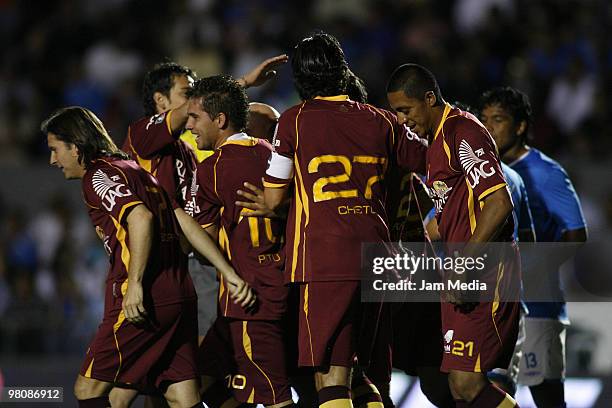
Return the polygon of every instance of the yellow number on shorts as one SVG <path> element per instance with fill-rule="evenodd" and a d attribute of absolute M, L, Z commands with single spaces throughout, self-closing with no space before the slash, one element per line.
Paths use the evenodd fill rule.
<path fill-rule="evenodd" d="M 472 357 L 473 353 L 473 349 L 474 345 L 473 341 L 468 342 L 464 342 L 459 340 L 455 340 L 453 343 L 452 354 L 459 356 L 464 356 L 464 350 L 467 351 L 467 355 L 468 357 Z"/>
<path fill-rule="evenodd" d="M 227 388 L 231 388 L 241 390 L 245 388 L 246 386 L 247 381 L 245 376 L 237 374 L 238 375 L 231 376 L 233 375 L 228 375 L 225 377 L 227 381 Z"/>
<path fill-rule="evenodd" d="M 349 198 L 358 196 L 358 189 L 350 189 L 335 191 L 323 191 L 324 187 L 330 184 L 336 184 L 349 182 L 352 171 L 351 161 L 348 157 L 341 155 L 321 155 L 313 158 L 308 165 L 308 172 L 312 174 L 318 172 L 320 165 L 328 163 L 341 163 L 344 169 L 344 173 L 335 176 L 323 177 L 317 179 L 313 185 L 313 198 L 315 202 L 324 201 L 339 198 Z M 382 157 L 359 155 L 353 157 L 353 162 L 363 164 L 381 164 L 386 165 L 387 159 Z M 383 178 L 382 174 L 372 176 L 367 180 L 364 195 L 366 199 L 372 199 L 372 186 Z"/>

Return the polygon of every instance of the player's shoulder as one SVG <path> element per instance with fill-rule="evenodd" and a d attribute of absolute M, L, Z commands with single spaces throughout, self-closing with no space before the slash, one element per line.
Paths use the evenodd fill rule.
<path fill-rule="evenodd" d="M 304 101 L 292 106 L 287 109 L 282 113 L 281 114 L 279 118 L 279 123 L 282 119 L 284 121 L 286 120 L 295 119 L 302 110 L 307 102 Z"/>
<path fill-rule="evenodd" d="M 568 176 L 566 171 L 561 164 L 539 150 L 534 148 L 531 148 L 524 161 L 526 166 L 529 167 L 532 172 L 537 172 L 548 179 L 559 178 L 567 178 Z"/>
<path fill-rule="evenodd" d="M 213 168 L 219 159 L 219 157 L 221 154 L 221 150 L 217 149 L 215 149 L 212 154 L 205 158 L 205 159 L 198 163 L 196 167 L 198 171 L 206 171 Z"/>
<path fill-rule="evenodd" d="M 449 133 L 474 132 L 488 136 L 488 132 L 484 126 L 475 115 L 469 112 L 463 111 L 457 108 L 453 107 L 448 114 L 443 124 L 444 130 Z"/>

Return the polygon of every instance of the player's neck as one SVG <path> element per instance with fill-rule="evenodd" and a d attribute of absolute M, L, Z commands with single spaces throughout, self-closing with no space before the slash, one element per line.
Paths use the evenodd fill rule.
<path fill-rule="evenodd" d="M 431 108 L 432 114 L 431 116 L 432 120 L 428 130 L 430 142 L 435 137 L 435 133 L 437 130 L 443 118 L 446 105 L 446 101 L 442 101 L 442 104 L 435 106 Z"/>
<path fill-rule="evenodd" d="M 221 132 L 214 145 L 214 149 L 216 149 L 223 145 L 227 140 L 228 138 L 237 133 L 233 129 L 229 128 L 226 128 Z"/>
<path fill-rule="evenodd" d="M 505 152 L 502 156 L 502 161 L 505 163 L 512 163 L 518 160 L 526 154 L 529 150 L 529 146 L 522 143 L 518 143 L 517 145 L 513 146 Z"/>

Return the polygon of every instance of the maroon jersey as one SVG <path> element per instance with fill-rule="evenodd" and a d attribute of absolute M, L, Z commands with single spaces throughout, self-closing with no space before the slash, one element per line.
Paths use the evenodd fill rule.
<path fill-rule="evenodd" d="M 131 210 L 136 206 L 142 204 L 154 215 L 154 232 L 148 264 L 144 273 L 143 286 L 146 301 L 158 305 L 178 303 L 196 296 L 187 269 L 186 257 L 180 247 L 177 222 L 167 196 L 155 178 L 132 161 L 112 158 L 102 158 L 95 161 L 87 170 L 82 181 L 84 201 L 89 206 L 89 215 L 110 257 L 110 267 L 107 279 L 106 308 L 121 308 L 122 298 L 127 289 L 127 271 L 130 258 L 128 229 L 126 219 Z"/>
<path fill-rule="evenodd" d="M 446 105 L 442 119 L 427 153 L 427 184 L 431 197 L 434 201 L 441 239 L 446 242 L 468 242 L 476 227 L 483 203 L 483 198 L 501 188 L 507 188 L 495 143 L 485 127 L 471 114 Z M 502 241 L 511 241 L 513 226 L 511 216 L 497 240 Z"/>
<path fill-rule="evenodd" d="M 294 193 L 287 224 L 287 256 L 286 279 L 292 282 L 360 280 L 361 244 L 390 240 L 385 205 L 386 189 L 382 181 L 390 164 L 402 167 L 409 171 L 425 172 L 426 144 L 406 127 L 399 124 L 394 114 L 370 105 L 353 102 L 343 95 L 309 100 L 288 110 L 281 115 L 275 140 L 275 153 L 293 162 L 293 176 L 278 178 L 273 170 L 274 156 L 265 178 L 265 187 L 277 187 L 289 184 L 293 177 Z"/>
<path fill-rule="evenodd" d="M 172 133 L 170 125 L 171 111 L 165 113 L 143 118 L 131 125 L 128 129 L 128 134 L 122 148 L 128 154 L 146 170 L 157 178 L 161 185 L 172 199 L 176 201 L 179 206 L 183 206 L 187 197 L 187 192 L 197 161 L 194 151 L 188 144 L 179 139 L 179 132 Z"/>
<path fill-rule="evenodd" d="M 257 293 L 259 307 L 254 311 L 246 312 L 241 306 L 233 303 L 222 278 L 220 284 L 219 295 L 221 310 L 225 316 L 244 320 L 255 319 L 275 320 L 280 318 L 285 311 L 288 289 L 284 285 L 283 277 L 284 255 L 282 240 L 284 229 L 284 223 L 277 219 L 245 216 L 249 210 L 234 204 L 242 198 L 235 193 L 240 189 L 244 189 L 243 183 L 248 182 L 262 188 L 262 180 L 272 148 L 266 140 L 252 138 L 242 133 L 232 136 L 209 157 L 199 164 L 195 173 L 186 210 L 191 215 L 204 227 L 217 223 L 219 227 L 219 243 L 236 271 Z"/>

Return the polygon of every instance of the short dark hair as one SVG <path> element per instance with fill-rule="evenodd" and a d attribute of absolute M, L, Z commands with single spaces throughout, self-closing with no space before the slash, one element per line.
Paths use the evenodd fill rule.
<path fill-rule="evenodd" d="M 107 157 L 111 156 L 129 160 L 129 156 L 118 148 L 111 138 L 98 117 L 92 112 L 85 108 L 77 106 L 72 106 L 59 109 L 49 116 L 41 125 L 41 131 L 46 135 L 51 132 L 61 141 L 68 144 L 73 144 L 78 148 L 79 154 L 79 163 L 87 167 L 95 160 L 102 157 Z"/>
<path fill-rule="evenodd" d="M 368 97 L 367 89 L 363 80 L 351 71 L 349 69 L 349 75 L 347 84 L 346 88 L 346 92 L 350 99 L 362 103 L 367 103 Z"/>
<path fill-rule="evenodd" d="M 177 76 L 184 75 L 189 76 L 195 79 L 196 75 L 190 68 L 178 64 L 174 62 L 164 62 L 155 65 L 152 69 L 145 74 L 142 91 L 143 105 L 146 117 L 156 114 L 156 105 L 153 97 L 156 92 L 159 92 L 169 98 L 170 91 L 174 84 L 174 81 Z"/>
<path fill-rule="evenodd" d="M 436 105 L 443 104 L 443 98 L 439 86 L 435 77 L 431 71 L 420 65 L 411 63 L 402 65 L 395 69 L 391 76 L 387 85 L 387 92 L 403 91 L 406 96 L 421 100 L 425 98 L 425 94 L 430 91 L 436 96 Z"/>
<path fill-rule="evenodd" d="M 346 89 L 349 69 L 342 49 L 337 39 L 331 35 L 323 32 L 319 32 L 301 40 L 295 47 L 291 61 L 295 87 L 303 100 L 311 99 L 317 96 L 330 96 L 342 94 Z"/>
<path fill-rule="evenodd" d="M 524 141 L 528 134 L 530 124 L 532 120 L 532 108 L 528 96 L 524 93 L 514 88 L 507 86 L 503 87 L 496 87 L 485 92 L 480 96 L 479 107 L 481 112 L 486 106 L 498 105 L 509 113 L 517 124 L 523 121 L 526 123 L 526 129 L 522 136 Z"/>
<path fill-rule="evenodd" d="M 228 75 L 218 75 L 200 79 L 195 82 L 193 87 L 187 93 L 188 98 L 201 98 L 201 105 L 203 110 L 209 114 L 212 118 L 216 117 L 219 113 L 223 113 L 228 117 L 230 125 L 236 132 L 243 132 L 246 128 L 248 117 L 248 98 L 244 89 L 238 82 Z"/>

